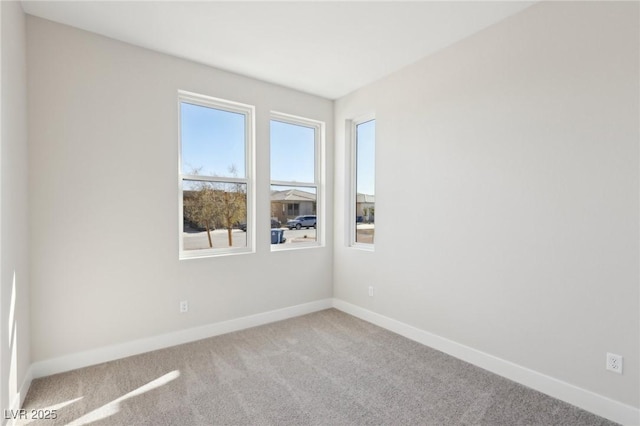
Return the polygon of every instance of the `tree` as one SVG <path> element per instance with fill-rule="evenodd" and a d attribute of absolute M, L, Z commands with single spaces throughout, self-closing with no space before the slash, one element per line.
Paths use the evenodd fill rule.
<path fill-rule="evenodd" d="M 223 226 L 227 228 L 228 242 L 230 248 L 232 245 L 232 230 L 234 225 L 242 220 L 246 220 L 246 190 L 244 184 L 234 183 L 225 183 L 223 189 L 215 191 L 215 200 Z"/>
<path fill-rule="evenodd" d="M 232 230 L 234 225 L 246 218 L 246 184 L 242 183 L 202 181 L 192 181 L 191 189 L 185 190 L 184 203 L 184 212 L 185 218 L 206 229 L 209 247 L 213 247 L 210 231 L 216 228 L 227 228 L 228 246 L 232 247 Z M 237 173 L 233 165 L 228 171 L 235 177 Z M 198 175 L 199 170 L 195 170 L 192 174 Z"/>
<path fill-rule="evenodd" d="M 184 199 L 184 214 L 187 219 L 198 226 L 205 228 L 208 239 L 209 247 L 213 247 L 211 235 L 210 231 L 215 228 L 217 214 L 216 210 L 215 191 L 212 183 L 198 181 L 193 189 L 189 190 L 185 190 Z"/>

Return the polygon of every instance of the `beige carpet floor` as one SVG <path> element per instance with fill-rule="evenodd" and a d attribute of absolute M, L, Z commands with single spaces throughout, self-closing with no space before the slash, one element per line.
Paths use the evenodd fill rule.
<path fill-rule="evenodd" d="M 124 425 L 516 425 L 613 425 L 604 419 L 333 309 L 300 317 L 35 380 L 26 398 L 24 409 L 56 410 L 56 421 L 26 421 L 18 424 Z"/>

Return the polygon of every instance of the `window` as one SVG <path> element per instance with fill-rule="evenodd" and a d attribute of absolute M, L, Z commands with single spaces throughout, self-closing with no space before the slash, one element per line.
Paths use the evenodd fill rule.
<path fill-rule="evenodd" d="M 321 244 L 322 216 L 322 192 L 321 188 L 322 174 L 322 161 L 324 124 L 320 122 L 273 112 L 270 125 L 271 175 L 271 218 L 272 228 L 280 225 L 283 239 L 272 238 L 272 249 L 315 246 Z"/>
<path fill-rule="evenodd" d="M 375 229 L 375 118 L 369 117 L 362 120 L 352 122 L 352 206 L 351 210 L 353 225 L 351 236 L 352 245 L 372 248 L 374 243 Z"/>
<path fill-rule="evenodd" d="M 289 203 L 291 204 L 287 204 L 287 215 L 290 216 L 296 216 L 300 214 L 300 204 L 298 203 Z"/>
<path fill-rule="evenodd" d="M 253 185 L 252 181 L 253 147 L 253 107 L 186 92 L 179 92 L 180 140 L 179 180 L 180 190 L 179 204 L 180 224 L 180 258 L 186 258 L 252 251 L 253 245 Z"/>

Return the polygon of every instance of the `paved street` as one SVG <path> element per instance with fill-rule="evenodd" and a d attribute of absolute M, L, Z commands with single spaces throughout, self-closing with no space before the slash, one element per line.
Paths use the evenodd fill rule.
<path fill-rule="evenodd" d="M 209 248 L 208 240 L 206 231 L 201 232 L 195 232 L 183 233 L 184 241 L 184 249 L 187 250 L 204 249 Z M 211 235 L 213 248 L 219 248 L 228 247 L 228 234 L 226 229 L 217 230 L 211 231 Z M 232 229 L 232 241 L 233 247 L 246 247 L 246 233 L 239 229 Z"/>
<path fill-rule="evenodd" d="M 206 231 L 201 232 L 195 232 L 183 233 L 184 239 L 184 250 L 204 249 L 209 248 L 208 240 Z M 312 228 L 310 229 L 290 230 L 284 227 L 284 236 L 286 240 L 285 244 L 293 244 L 308 241 L 314 241 L 316 237 L 316 230 Z M 211 231 L 212 242 L 214 248 L 228 247 L 228 240 L 227 229 Z M 233 247 L 246 247 L 246 233 L 239 229 L 232 229 L 232 239 Z"/>
<path fill-rule="evenodd" d="M 310 241 L 315 241 L 316 235 L 316 229 L 310 229 L 290 230 L 287 228 L 281 228 L 284 229 L 285 244 L 293 244 Z M 201 232 L 194 232 L 184 233 L 184 250 L 204 249 L 209 248 L 208 240 L 206 231 Z M 364 243 L 373 243 L 374 224 L 359 224 L 357 227 L 357 241 Z M 211 231 L 212 242 L 214 248 L 219 248 L 228 247 L 228 240 L 227 229 Z M 239 229 L 232 229 L 232 237 L 233 247 L 246 247 L 246 233 Z"/>
<path fill-rule="evenodd" d="M 375 224 L 362 224 L 358 223 L 356 229 L 356 242 L 360 243 L 364 243 L 373 244 L 374 242 L 374 238 Z"/>

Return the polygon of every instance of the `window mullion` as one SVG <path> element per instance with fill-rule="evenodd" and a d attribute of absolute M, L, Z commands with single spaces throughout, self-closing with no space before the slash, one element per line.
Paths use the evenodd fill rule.
<path fill-rule="evenodd" d="M 290 187 L 312 187 L 314 188 L 318 186 L 317 183 L 313 182 L 303 182 L 289 181 L 285 181 L 271 180 L 271 185 L 285 186 Z"/>
<path fill-rule="evenodd" d="M 185 180 L 202 181 L 209 182 L 232 183 L 244 183 L 244 184 L 248 183 L 248 178 L 240 178 L 220 177 L 214 176 L 192 175 L 181 175 L 181 179 Z"/>

